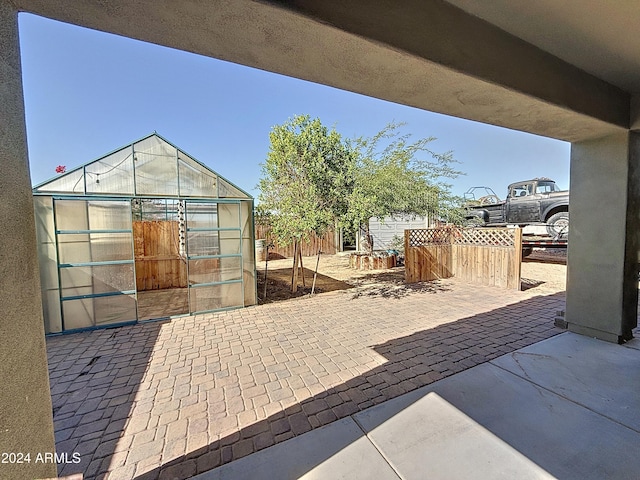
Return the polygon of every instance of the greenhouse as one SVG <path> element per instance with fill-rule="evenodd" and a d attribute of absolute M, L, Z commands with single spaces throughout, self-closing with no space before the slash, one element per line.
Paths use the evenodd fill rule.
<path fill-rule="evenodd" d="M 256 304 L 256 274 L 254 248 L 253 198 L 239 188 L 155 133 L 103 157 L 60 175 L 33 188 L 43 304 L 46 334 L 60 333 L 247 306 Z"/>

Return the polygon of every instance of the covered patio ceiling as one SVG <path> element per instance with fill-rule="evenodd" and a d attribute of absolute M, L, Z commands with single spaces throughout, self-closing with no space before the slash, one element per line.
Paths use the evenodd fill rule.
<path fill-rule="evenodd" d="M 175 2 L 168 0 L 144 1 L 118 0 L 76 0 L 72 3 L 48 0 L 13 0 L 18 9 L 54 19 L 341 88 L 406 105 L 569 141 L 597 138 L 632 126 L 635 116 L 630 98 L 640 87 L 640 44 L 626 32 L 638 31 L 640 18 L 630 2 L 598 2 L 594 0 L 473 2 L 469 0 L 408 0 L 403 2 L 355 0 L 347 3 L 336 0 L 260 1 L 244 0 Z"/>

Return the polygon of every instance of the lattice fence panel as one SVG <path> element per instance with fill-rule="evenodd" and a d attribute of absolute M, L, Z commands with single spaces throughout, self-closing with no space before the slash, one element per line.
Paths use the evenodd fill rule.
<path fill-rule="evenodd" d="M 451 244 L 451 239 L 452 229 L 413 229 L 409 231 L 409 247 L 415 247 L 427 245 L 442 244 Z"/>
<path fill-rule="evenodd" d="M 458 245 L 498 246 L 507 247 L 515 247 L 516 239 L 515 229 L 498 229 L 476 228 L 467 228 L 465 229 L 457 229 L 452 235 L 452 243 Z"/>

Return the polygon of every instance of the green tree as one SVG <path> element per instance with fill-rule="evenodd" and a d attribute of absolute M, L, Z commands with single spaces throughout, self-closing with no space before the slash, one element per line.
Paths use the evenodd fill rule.
<path fill-rule="evenodd" d="M 373 216 L 382 219 L 395 215 L 408 215 L 425 216 L 429 214 L 447 218 L 456 216 L 456 199 L 450 192 L 450 185 L 444 180 L 455 178 L 462 173 L 453 168 L 455 161 L 451 152 L 437 153 L 428 148 L 434 137 L 422 138 L 411 143 L 411 135 L 400 133 L 401 124 L 391 123 L 373 137 L 353 140 L 350 147 L 355 155 L 353 173 L 353 183 L 347 199 L 348 207 L 347 212 L 342 218 L 344 226 L 357 230 L 364 229 L 369 251 L 373 248 L 369 230 L 369 221 Z"/>
<path fill-rule="evenodd" d="M 259 201 L 262 209 L 272 212 L 270 219 L 272 236 L 282 245 L 307 239 L 312 232 L 318 235 L 324 234 L 330 226 L 335 226 L 336 220 L 345 216 L 347 209 L 347 199 L 353 179 L 353 155 L 335 128 L 330 130 L 317 119 L 312 119 L 307 115 L 298 115 L 282 125 L 275 126 L 270 133 L 270 147 L 266 161 L 262 166 L 262 173 L 258 186 L 260 190 Z M 294 268 L 298 267 L 295 259 Z"/>

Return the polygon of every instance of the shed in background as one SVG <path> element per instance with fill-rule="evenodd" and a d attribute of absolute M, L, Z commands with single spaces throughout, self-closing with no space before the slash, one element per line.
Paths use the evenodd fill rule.
<path fill-rule="evenodd" d="M 423 216 L 397 215 L 392 217 L 387 217 L 382 220 L 374 217 L 369 220 L 369 231 L 373 241 L 374 250 L 401 249 L 404 244 L 404 230 L 422 229 L 431 227 L 433 222 L 432 216 Z M 361 249 L 358 243 L 357 250 Z"/>

